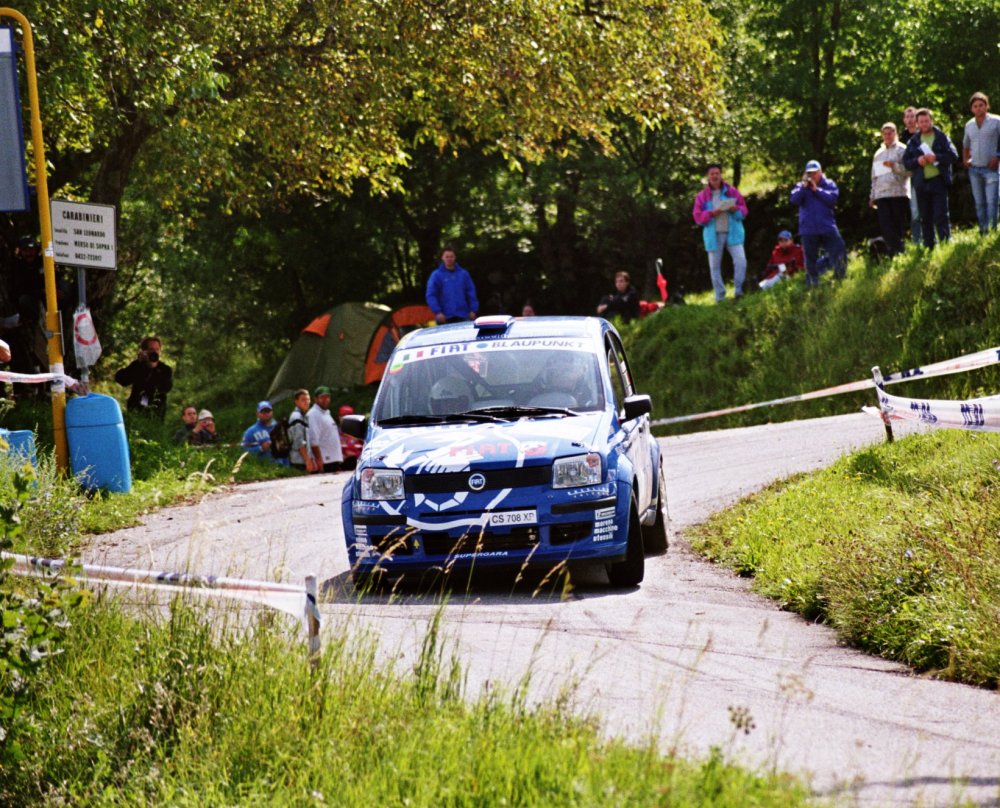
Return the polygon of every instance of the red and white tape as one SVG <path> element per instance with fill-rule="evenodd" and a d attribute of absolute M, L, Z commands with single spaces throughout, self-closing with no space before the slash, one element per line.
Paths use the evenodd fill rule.
<path fill-rule="evenodd" d="M 38 557 L 2 552 L 2 558 L 13 560 L 12 572 L 40 577 L 63 573 L 92 582 L 98 582 L 120 586 L 131 586 L 152 589 L 184 589 L 203 596 L 219 596 L 259 603 L 308 621 L 311 617 L 318 625 L 320 618 L 315 592 L 311 592 L 308 587 L 279 583 L 208 575 L 112 567 L 87 564 L 73 565 L 63 559 Z"/>
<path fill-rule="evenodd" d="M 874 388 L 875 384 L 871 378 L 834 386 L 793 396 L 688 415 L 657 419 L 650 422 L 651 426 L 660 426 L 717 417 L 747 411 L 754 409 L 810 400 Z M 955 358 L 886 375 L 884 379 L 884 384 L 892 384 L 910 380 L 950 374 L 977 369 L 1000 363 L 1000 346 Z"/>

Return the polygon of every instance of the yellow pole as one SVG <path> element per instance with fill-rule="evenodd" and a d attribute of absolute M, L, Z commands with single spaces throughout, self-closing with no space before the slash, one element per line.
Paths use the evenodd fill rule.
<path fill-rule="evenodd" d="M 0 7 L 0 17 L 11 17 L 21 26 L 26 64 L 37 194 L 42 244 L 46 305 L 46 328 L 48 335 L 49 372 L 63 374 L 64 368 L 60 337 L 61 325 L 57 307 L 54 255 L 44 147 L 31 26 L 26 18 L 19 12 L 10 8 Z M 65 414 L 65 391 L 63 382 L 59 381 L 52 384 L 51 393 L 53 420 L 53 430 L 57 467 L 62 471 L 69 469 Z"/>

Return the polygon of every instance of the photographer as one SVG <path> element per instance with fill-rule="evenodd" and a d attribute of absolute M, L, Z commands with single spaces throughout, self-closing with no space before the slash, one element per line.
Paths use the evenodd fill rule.
<path fill-rule="evenodd" d="M 792 190 L 790 196 L 791 204 L 799 208 L 799 231 L 805 258 L 806 288 L 819 286 L 820 263 L 819 250 L 825 250 L 836 280 L 841 280 L 846 276 L 847 255 L 846 246 L 836 224 L 835 209 L 839 196 L 839 190 L 836 184 L 825 176 L 819 161 L 811 160 L 806 164 L 803 178 Z"/>
<path fill-rule="evenodd" d="M 141 341 L 137 358 L 126 367 L 115 373 L 115 379 L 120 385 L 132 387 L 127 403 L 128 412 L 143 412 L 154 414 L 162 420 L 166 410 L 166 394 L 172 389 L 172 368 L 160 360 L 161 341 L 158 337 L 148 336 Z"/>

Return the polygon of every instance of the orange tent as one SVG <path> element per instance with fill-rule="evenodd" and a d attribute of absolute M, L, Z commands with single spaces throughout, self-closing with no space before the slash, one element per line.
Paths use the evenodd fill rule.
<path fill-rule="evenodd" d="M 415 304 L 403 306 L 389 313 L 376 329 L 371 339 L 365 364 L 364 377 L 365 384 L 379 382 L 383 377 L 389 356 L 403 335 L 411 331 L 434 323 L 434 315 L 427 305 Z"/>

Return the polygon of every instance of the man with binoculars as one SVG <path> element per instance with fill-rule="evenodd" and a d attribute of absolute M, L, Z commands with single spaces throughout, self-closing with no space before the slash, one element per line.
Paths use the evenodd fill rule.
<path fill-rule="evenodd" d="M 116 372 L 115 379 L 119 384 L 132 387 L 127 403 L 128 412 L 143 412 L 154 414 L 162 420 L 166 410 L 166 396 L 172 387 L 172 368 L 160 360 L 161 340 L 155 336 L 147 336 L 141 342 L 137 358 L 126 367 Z"/>

